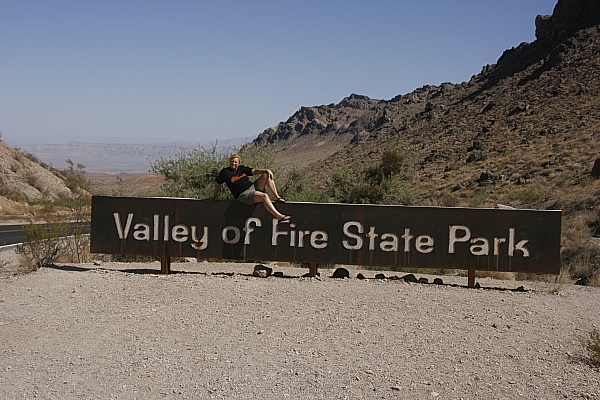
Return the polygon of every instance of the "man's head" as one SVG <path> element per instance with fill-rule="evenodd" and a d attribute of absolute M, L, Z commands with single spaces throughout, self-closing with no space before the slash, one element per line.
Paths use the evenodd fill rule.
<path fill-rule="evenodd" d="M 230 168 L 236 171 L 240 163 L 240 159 L 239 155 L 235 154 L 231 156 L 229 160 Z"/>

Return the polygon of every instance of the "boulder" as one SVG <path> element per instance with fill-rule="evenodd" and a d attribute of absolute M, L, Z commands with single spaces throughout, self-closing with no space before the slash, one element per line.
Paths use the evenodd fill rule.
<path fill-rule="evenodd" d="M 273 273 L 273 269 L 264 265 L 260 264 L 256 264 L 253 271 L 253 276 L 263 278 L 269 277 Z"/>
<path fill-rule="evenodd" d="M 599 158 L 595 160 L 594 165 L 591 172 L 591 176 L 595 178 L 600 178 L 600 158 Z"/>
<path fill-rule="evenodd" d="M 348 270 L 345 268 L 341 268 L 341 267 L 336 269 L 331 277 L 334 278 L 341 279 L 345 278 L 349 278 L 350 275 Z"/>

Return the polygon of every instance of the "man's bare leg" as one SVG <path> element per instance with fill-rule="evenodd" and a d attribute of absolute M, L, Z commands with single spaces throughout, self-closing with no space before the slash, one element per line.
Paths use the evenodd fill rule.
<path fill-rule="evenodd" d="M 278 194 L 275 183 L 274 179 L 270 178 L 268 173 L 264 173 L 257 179 L 256 184 L 257 189 L 263 192 L 265 191 L 265 188 L 269 189 L 273 195 L 276 200 L 281 198 Z"/>
<path fill-rule="evenodd" d="M 284 220 L 288 221 L 289 217 L 285 215 L 278 212 L 272 203 L 269 196 L 265 192 L 255 191 L 253 198 L 254 203 L 264 203 L 265 209 L 279 221 Z"/>

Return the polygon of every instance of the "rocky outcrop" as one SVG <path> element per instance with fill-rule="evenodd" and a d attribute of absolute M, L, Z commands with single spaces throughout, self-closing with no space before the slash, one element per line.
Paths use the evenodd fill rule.
<path fill-rule="evenodd" d="M 600 2 L 596 0 L 561 0 L 557 3 L 552 16 L 540 15 L 535 19 L 536 33 L 536 37 L 538 41 L 546 43 L 558 43 L 572 36 L 577 31 L 600 24 Z"/>
<path fill-rule="evenodd" d="M 343 135 L 350 135 L 349 140 L 362 130 L 371 130 L 375 128 L 378 122 L 378 116 L 383 113 L 384 102 L 380 100 L 373 100 L 366 96 L 353 94 L 343 99 L 340 103 L 314 107 L 302 107 L 286 121 L 279 123 L 276 127 L 266 129 L 254 140 L 258 143 L 273 143 L 277 141 L 290 141 L 303 136 L 320 136 L 327 135 L 333 137 Z"/>

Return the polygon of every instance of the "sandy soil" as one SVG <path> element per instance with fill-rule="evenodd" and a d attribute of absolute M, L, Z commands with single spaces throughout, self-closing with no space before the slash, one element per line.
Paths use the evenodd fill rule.
<path fill-rule="evenodd" d="M 173 263 L 173 275 L 159 275 L 160 264 L 88 264 L 64 265 L 15 276 L 5 256 L 0 269 L 12 271 L 0 278 L 0 399 L 96 399 L 301 399 L 312 398 L 341 399 L 600 399 L 600 371 L 590 366 L 578 338 L 600 325 L 600 289 L 565 284 L 559 294 L 552 294 L 545 283 L 478 279 L 482 289 L 467 289 L 465 277 L 442 277 L 445 285 L 411 284 L 398 280 L 373 279 L 375 271 L 361 271 L 368 279 L 352 279 L 330 279 L 331 270 L 321 270 L 321 278 L 302 278 L 305 269 L 271 265 L 285 277 L 252 278 L 253 264 Z M 523 284 L 525 291 L 514 290 Z"/>

